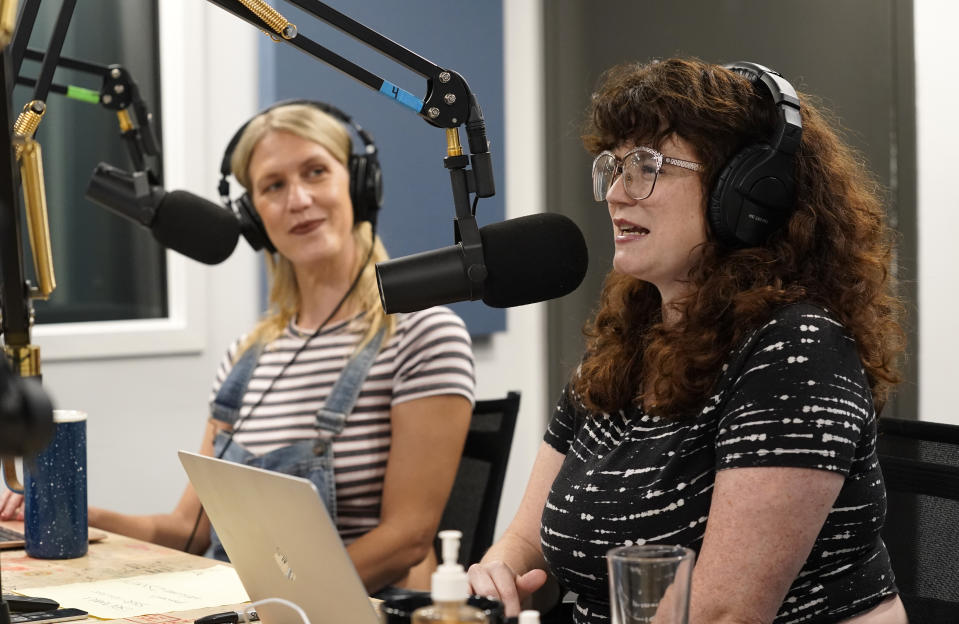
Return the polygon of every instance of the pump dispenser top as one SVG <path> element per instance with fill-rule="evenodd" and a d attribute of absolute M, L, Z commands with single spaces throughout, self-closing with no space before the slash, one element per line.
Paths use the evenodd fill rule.
<path fill-rule="evenodd" d="M 445 530 L 438 533 L 442 546 L 442 562 L 431 576 L 431 595 L 433 603 L 415 610 L 411 619 L 413 624 L 441 623 L 446 624 L 488 624 L 488 618 L 484 612 L 466 603 L 469 597 L 469 588 L 467 576 L 463 566 L 458 563 L 458 554 L 462 532 L 455 530 Z"/>
<path fill-rule="evenodd" d="M 446 602 L 450 601 L 465 602 L 469 597 L 467 576 L 463 566 L 458 563 L 458 556 L 462 532 L 455 530 L 445 530 L 438 533 L 442 546 L 442 562 L 431 576 L 431 593 L 434 602 Z"/>

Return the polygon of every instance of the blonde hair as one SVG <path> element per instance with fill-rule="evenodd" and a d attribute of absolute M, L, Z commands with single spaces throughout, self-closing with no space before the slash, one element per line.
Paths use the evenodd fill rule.
<path fill-rule="evenodd" d="M 248 123 L 231 157 L 231 169 L 238 182 L 249 191 L 251 186 L 248 169 L 254 148 L 269 132 L 284 131 L 321 145 L 342 164 L 347 167 L 352 145 L 349 131 L 339 120 L 315 106 L 307 104 L 292 104 L 277 107 L 259 115 Z M 354 322 L 367 328 L 357 349 L 363 348 L 382 327 L 386 329 L 385 341 L 395 330 L 395 319 L 385 313 L 381 305 L 374 264 L 390 258 L 378 235 L 374 237 L 370 222 L 354 223 L 352 232 L 356 253 L 353 265 L 353 272 L 362 270 L 357 282 L 344 304 L 364 311 Z M 292 263 L 280 253 L 265 253 L 270 283 L 269 307 L 265 315 L 241 343 L 237 356 L 256 342 L 268 343 L 280 335 L 299 311 L 300 293 Z M 369 254 L 369 261 L 361 267 Z"/>

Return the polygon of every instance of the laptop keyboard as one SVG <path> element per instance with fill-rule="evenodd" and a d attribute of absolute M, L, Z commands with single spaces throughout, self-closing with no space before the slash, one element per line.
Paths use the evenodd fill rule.
<path fill-rule="evenodd" d="M 21 532 L 7 528 L 7 527 L 0 526 L 0 542 L 13 541 L 20 541 L 24 540 L 24 536 Z"/>

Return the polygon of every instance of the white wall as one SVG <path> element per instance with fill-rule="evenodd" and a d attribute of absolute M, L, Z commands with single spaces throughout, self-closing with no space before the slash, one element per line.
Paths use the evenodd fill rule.
<path fill-rule="evenodd" d="M 915 0 L 916 104 L 917 108 L 918 231 L 919 349 L 920 386 L 919 409 L 921 419 L 959 424 L 959 412 L 955 409 L 954 392 L 959 364 L 955 361 L 959 350 L 959 332 L 955 321 L 959 304 L 959 246 L 955 243 L 959 230 L 959 194 L 955 182 L 959 165 L 959 127 L 956 114 L 959 91 L 956 68 L 959 63 L 956 35 L 959 28 L 959 4 L 953 0 Z"/>
<path fill-rule="evenodd" d="M 534 457 L 540 445 L 553 398 L 547 397 L 546 328 L 546 303 L 507 309 L 507 332 L 494 335 L 490 343 L 476 349 L 478 396 L 482 398 L 502 395 L 510 389 L 520 389 L 522 393 L 520 412 L 510 457 L 497 525 L 497 534 L 506 527 L 518 507 Z M 544 169 L 527 166 L 531 163 L 546 163 L 543 135 L 543 81 L 529 80 L 531 76 L 543 76 L 541 9 L 540 2 L 527 0 L 504 0 L 504 66 L 506 104 L 505 111 L 505 169 L 514 173 L 506 175 L 506 218 L 512 218 L 545 210 L 545 192 Z M 515 173 L 520 166 L 524 169 L 522 174 Z"/>

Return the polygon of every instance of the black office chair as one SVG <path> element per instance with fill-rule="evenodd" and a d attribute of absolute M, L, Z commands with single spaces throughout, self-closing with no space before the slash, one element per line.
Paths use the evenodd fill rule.
<path fill-rule="evenodd" d="M 450 496 L 440 523 L 440 529 L 456 529 L 463 533 L 459 554 L 460 563 L 465 567 L 479 560 L 492 543 L 501 495 L 520 402 L 520 392 L 511 391 L 502 399 L 478 400 L 475 405 L 461 460 Z M 440 545 L 438 538 L 435 545 L 437 556 L 442 562 Z"/>
<path fill-rule="evenodd" d="M 889 551 L 898 586 L 910 621 L 917 624 L 959 621 L 959 542 L 959 425 L 888 418 L 879 418 L 878 454 L 886 485 L 888 500 L 887 516 L 882 535 Z"/>

